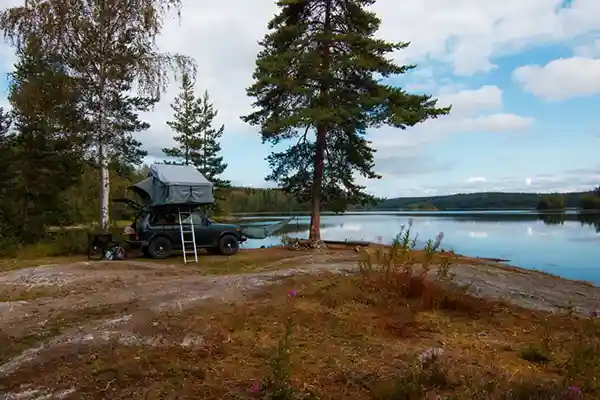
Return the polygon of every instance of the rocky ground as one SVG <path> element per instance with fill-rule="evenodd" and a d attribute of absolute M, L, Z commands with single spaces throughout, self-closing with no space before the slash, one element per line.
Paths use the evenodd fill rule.
<path fill-rule="evenodd" d="M 323 272 L 350 273 L 358 267 L 354 255 L 342 254 L 298 252 L 283 263 L 267 262 L 259 272 L 206 275 L 201 263 L 197 266 L 139 261 L 105 261 L 65 263 L 16 269 L 0 273 L 0 370 L 0 378 L 9 376 L 24 365 L 36 363 L 51 353 L 80 344 L 120 343 L 124 345 L 175 346 L 192 349 L 203 346 L 201 337 L 183 334 L 173 337 L 143 333 L 149 328 L 160 323 L 156 316 L 164 312 L 176 313 L 203 305 L 209 301 L 237 302 L 269 285 L 276 284 L 286 277 L 301 274 L 315 274 Z M 514 268 L 491 262 L 457 264 L 452 269 L 457 284 L 468 285 L 470 292 L 480 296 L 507 301 L 525 307 L 550 311 L 571 310 L 588 314 L 599 308 L 600 289 L 584 282 L 567 281 L 547 274 Z M 21 393 L 4 393 L 0 385 L 0 399 L 70 398 L 73 393 L 69 388 L 53 391 L 40 391 L 34 387 L 23 386 Z"/>

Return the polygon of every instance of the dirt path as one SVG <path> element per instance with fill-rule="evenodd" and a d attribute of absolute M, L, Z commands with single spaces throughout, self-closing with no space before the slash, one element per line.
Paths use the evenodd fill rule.
<path fill-rule="evenodd" d="M 179 346 L 192 349 L 202 345 L 202 338 L 192 335 L 185 335 L 176 339 L 143 334 L 143 327 L 160 325 L 160 312 L 176 312 L 199 305 L 209 300 L 240 301 L 247 295 L 291 275 L 324 271 L 340 272 L 355 269 L 356 263 L 321 254 L 297 256 L 294 262 L 301 267 L 254 273 L 214 276 L 203 275 L 201 267 L 157 264 L 146 262 L 85 262 L 20 269 L 0 274 L 0 343 L 20 343 L 5 350 L 0 349 L 0 377 L 9 375 L 25 363 L 33 362 L 44 353 L 68 345 L 101 343 L 115 341 L 123 344 L 157 346 Z M 463 264 L 453 267 L 457 284 L 470 286 L 470 291 L 480 296 L 506 300 L 525 307 L 554 311 L 570 308 L 588 314 L 599 307 L 600 289 L 580 282 L 571 282 L 540 273 L 510 268 L 491 263 L 482 265 Z M 20 397 L 2 396 L 0 386 L 0 399 L 60 398 L 66 394 L 33 392 Z M 278 267 L 275 263 L 267 267 Z"/>

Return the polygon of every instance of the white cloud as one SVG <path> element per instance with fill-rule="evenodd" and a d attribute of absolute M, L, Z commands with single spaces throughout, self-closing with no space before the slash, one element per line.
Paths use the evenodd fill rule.
<path fill-rule="evenodd" d="M 456 131 L 473 132 L 509 132 L 523 129 L 529 127 L 534 123 L 534 119 L 530 117 L 523 117 L 518 115 L 507 113 L 496 113 L 498 114 L 486 115 L 462 120 L 460 125 L 455 128 Z"/>
<path fill-rule="evenodd" d="M 414 155 L 414 148 L 422 145 L 440 140 L 447 135 L 457 133 L 506 133 L 517 132 L 529 127 L 535 122 L 533 118 L 502 112 L 502 90 L 495 86 L 486 85 L 476 89 L 467 89 L 451 93 L 445 93 L 439 96 L 439 105 L 444 106 L 452 104 L 452 110 L 449 115 L 434 120 L 430 120 L 404 131 L 392 128 L 384 128 L 372 133 L 372 140 L 378 150 L 377 157 L 382 158 L 394 157 L 410 148 Z"/>
<path fill-rule="evenodd" d="M 474 90 L 465 90 L 440 96 L 439 101 L 440 106 L 447 106 L 452 105 L 452 115 L 471 116 L 482 111 L 497 110 L 502 109 L 502 90 L 496 86 L 486 85 Z"/>
<path fill-rule="evenodd" d="M 594 165 L 589 168 L 584 168 L 565 170 L 559 173 L 551 174 L 537 174 L 525 178 L 518 176 L 490 177 L 471 177 L 465 181 L 451 182 L 435 185 L 436 194 L 442 195 L 456 193 L 489 192 L 497 191 L 512 192 L 546 193 L 555 192 L 559 193 L 591 190 L 598 186 L 600 179 L 600 165 Z M 413 187 L 410 195 L 423 195 L 429 186 Z"/>
<path fill-rule="evenodd" d="M 596 39 L 586 44 L 576 46 L 573 50 L 575 56 L 587 58 L 593 58 L 600 57 L 600 39 Z"/>
<path fill-rule="evenodd" d="M 535 65 L 531 65 L 519 67 L 512 73 L 515 80 L 522 84 L 525 90 L 539 97 L 549 100 L 561 100 L 581 96 L 585 96 L 600 93 L 600 59 L 596 59 L 580 57 L 574 57 L 554 60 L 543 66 Z"/>
<path fill-rule="evenodd" d="M 530 46 L 542 43 L 560 43 L 584 36 L 600 29 L 600 3 L 596 0 L 573 0 L 568 8 L 560 8 L 561 0 L 515 0 L 493 1 L 461 0 L 424 0 L 416 2 L 403 2 L 401 6 L 394 0 L 379 0 L 374 7 L 383 18 L 382 36 L 393 40 L 412 41 L 413 45 L 400 55 L 403 59 L 419 62 L 426 58 L 449 63 L 457 74 L 470 75 L 477 72 L 488 71 L 494 67 L 492 58 L 498 55 L 517 52 Z"/>
<path fill-rule="evenodd" d="M 467 179 L 467 183 L 486 183 L 487 181 L 488 180 L 484 177 L 471 177 Z"/>

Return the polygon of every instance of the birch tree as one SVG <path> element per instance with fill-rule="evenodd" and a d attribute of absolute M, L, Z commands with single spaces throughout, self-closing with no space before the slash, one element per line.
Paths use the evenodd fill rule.
<path fill-rule="evenodd" d="M 88 117 L 95 124 L 87 134 L 89 140 L 90 154 L 96 154 L 101 173 L 101 206 L 100 225 L 105 231 L 109 226 L 109 165 L 111 154 L 111 144 L 132 144 L 131 139 L 121 140 L 119 133 L 132 130 L 123 130 L 123 120 L 118 118 L 115 103 L 121 102 L 133 85 L 137 90 L 138 98 L 130 102 L 131 110 L 143 110 L 158 100 L 167 87 L 171 73 L 187 73 L 195 77 L 196 65 L 192 58 L 183 55 L 159 52 L 155 39 L 161 31 L 168 12 L 180 13 L 183 0 L 25 0 L 23 5 L 4 10 L 0 15 L 0 27 L 9 43 L 18 49 L 23 48 L 31 35 L 36 36 L 45 49 L 56 57 L 72 76 L 79 78 L 86 105 Z"/>
<path fill-rule="evenodd" d="M 369 8 L 375 0 L 278 0 L 279 13 L 267 24 L 269 31 L 260 44 L 262 48 L 257 58 L 254 76 L 255 82 L 246 92 L 255 99 L 255 112 L 241 119 L 260 128 L 263 141 L 273 144 L 291 143 L 286 150 L 272 153 L 268 158 L 272 172 L 267 178 L 295 196 L 300 202 L 311 201 L 310 241 L 320 241 L 320 210 L 324 204 L 342 212 L 348 205 L 368 202 L 373 200 L 355 180 L 356 174 L 371 179 L 381 178 L 374 170 L 374 150 L 366 135 L 367 129 L 388 125 L 402 129 L 448 113 L 450 108 L 437 108 L 435 99 L 428 95 L 409 94 L 400 87 L 386 83 L 385 79 L 408 72 L 415 66 L 395 64 L 390 55 L 407 47 L 409 43 L 390 43 L 375 37 L 381 21 Z"/>

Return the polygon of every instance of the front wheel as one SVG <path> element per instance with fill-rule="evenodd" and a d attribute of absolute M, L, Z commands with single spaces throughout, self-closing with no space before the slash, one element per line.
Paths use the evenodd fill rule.
<path fill-rule="evenodd" d="M 236 254 L 239 250 L 239 241 L 235 236 L 231 235 L 225 235 L 220 239 L 218 249 L 221 254 L 230 256 Z"/>
<path fill-rule="evenodd" d="M 152 240 L 148 247 L 148 253 L 152 258 L 159 259 L 164 259 L 168 258 L 171 254 L 172 250 L 172 244 L 170 240 L 164 237 L 159 237 Z"/>

